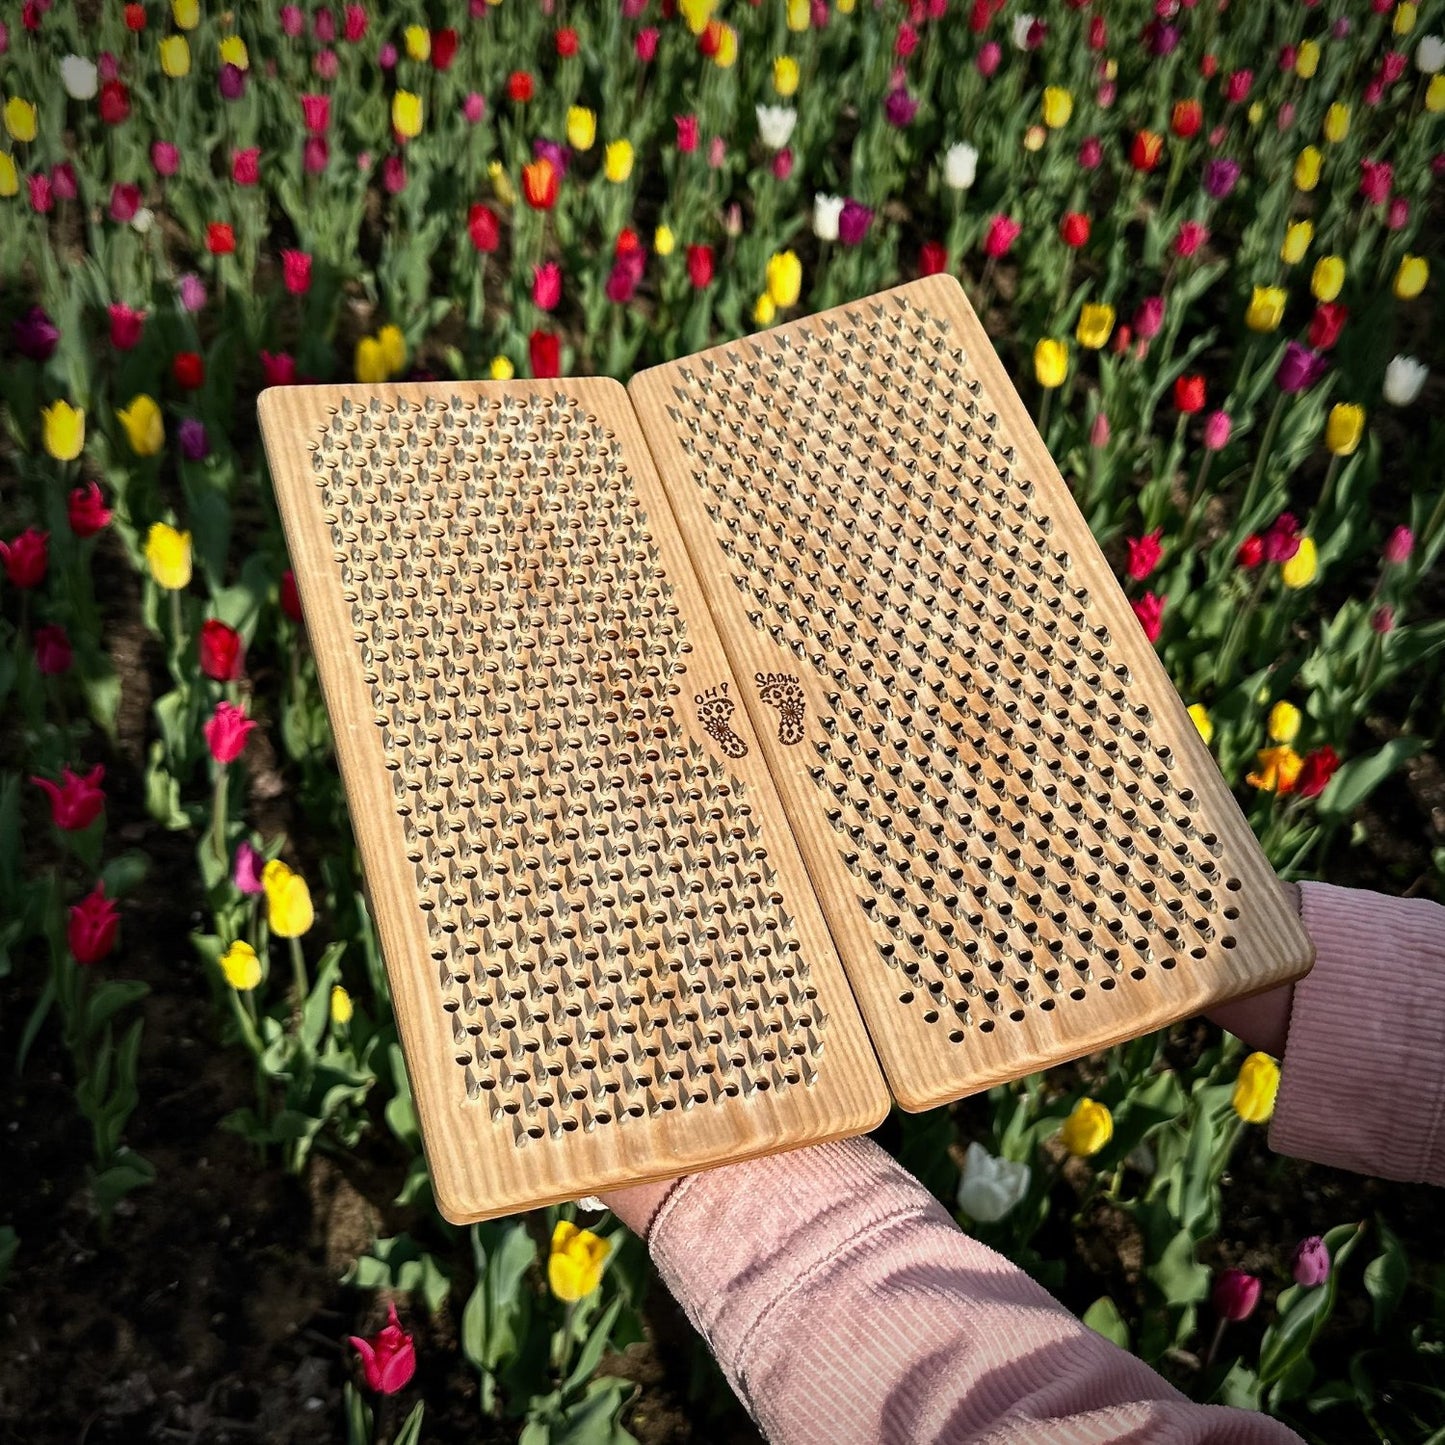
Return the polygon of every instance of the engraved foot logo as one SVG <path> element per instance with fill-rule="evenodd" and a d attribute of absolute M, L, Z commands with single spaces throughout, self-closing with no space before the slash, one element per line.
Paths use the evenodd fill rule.
<path fill-rule="evenodd" d="M 761 701 L 777 710 L 779 714 L 778 739 L 784 745 L 793 745 L 802 740 L 804 733 L 803 723 L 806 701 L 797 677 L 787 673 L 759 673 L 755 675 Z"/>
<path fill-rule="evenodd" d="M 706 733 L 719 744 L 725 754 L 731 758 L 740 758 L 748 754 L 747 742 L 733 730 L 729 722 L 737 704 L 727 695 L 728 684 L 724 682 L 695 695 L 698 718 Z"/>

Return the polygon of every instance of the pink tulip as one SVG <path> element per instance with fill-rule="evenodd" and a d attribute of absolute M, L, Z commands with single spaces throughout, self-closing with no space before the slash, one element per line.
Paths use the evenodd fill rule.
<path fill-rule="evenodd" d="M 104 812 L 105 796 L 100 786 L 105 770 L 103 765 L 96 765 L 87 775 L 78 775 L 68 768 L 63 768 L 61 782 L 57 783 L 41 777 L 32 777 L 31 781 L 45 792 L 50 800 L 52 820 L 55 826 L 63 831 L 79 831 L 88 827 Z"/>
<path fill-rule="evenodd" d="M 1384 561 L 1390 565 L 1402 565 L 1410 560 L 1414 546 L 1414 533 L 1407 527 L 1399 524 L 1391 533 L 1385 544 L 1383 551 Z"/>
<path fill-rule="evenodd" d="M 388 1325 L 371 1338 L 350 1337 L 349 1341 L 361 1356 L 366 1384 L 372 1390 L 382 1394 L 393 1394 L 404 1388 L 414 1375 L 416 1364 L 415 1341 L 401 1327 L 394 1302 L 389 1307 Z"/>
<path fill-rule="evenodd" d="M 1203 441 L 1206 448 L 1211 451 L 1220 451 L 1228 444 L 1232 429 L 1231 417 L 1224 410 L 1217 410 L 1210 413 L 1205 421 L 1203 431 Z"/>
<path fill-rule="evenodd" d="M 552 311 L 561 301 L 563 277 L 560 265 L 555 260 L 533 267 L 534 275 L 532 291 L 532 299 L 535 305 L 545 311 Z"/>
<path fill-rule="evenodd" d="M 44 675 L 59 675 L 69 670 L 73 663 L 73 651 L 67 634 L 63 626 L 52 624 L 39 627 L 35 630 L 33 642 L 37 670 Z"/>

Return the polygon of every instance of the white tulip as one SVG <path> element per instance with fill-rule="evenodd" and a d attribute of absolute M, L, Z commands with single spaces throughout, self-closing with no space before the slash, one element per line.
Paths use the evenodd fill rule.
<path fill-rule="evenodd" d="M 143 235 L 151 230 L 155 221 L 155 214 L 149 207 L 139 207 L 130 222 L 133 230 Z"/>
<path fill-rule="evenodd" d="M 955 190 L 966 190 L 972 187 L 976 179 L 978 152 L 976 148 L 964 141 L 950 145 L 944 156 L 944 179 L 948 187 Z"/>
<path fill-rule="evenodd" d="M 992 1223 L 1002 1219 L 1027 1196 L 1032 1172 L 1027 1164 L 993 1157 L 978 1142 L 972 1142 L 967 1149 L 957 1196 L 959 1207 L 976 1222 Z"/>
<path fill-rule="evenodd" d="M 1035 22 L 1035 16 L 1028 14 L 1021 14 L 1014 19 L 1011 33 L 1013 43 L 1017 49 L 1023 50 L 1027 48 L 1030 33 Z"/>
<path fill-rule="evenodd" d="M 83 101 L 93 99 L 98 91 L 98 71 L 95 62 L 80 56 L 72 54 L 64 57 L 60 62 L 60 70 L 63 87 L 72 99 Z"/>
<path fill-rule="evenodd" d="M 844 198 L 822 194 L 817 194 L 814 202 L 813 227 L 816 237 L 825 242 L 837 241 L 839 234 L 839 220 L 845 203 Z"/>
<path fill-rule="evenodd" d="M 1414 357 L 1397 354 L 1387 367 L 1383 387 L 1384 400 L 1395 406 L 1408 406 L 1418 398 L 1428 375 L 1428 368 Z"/>
<path fill-rule="evenodd" d="M 765 144 L 776 150 L 781 149 L 788 144 L 797 120 L 797 111 L 790 107 L 766 105 L 758 105 L 755 112 L 761 137 Z"/>
<path fill-rule="evenodd" d="M 1434 35 L 1426 35 L 1421 38 L 1416 50 L 1415 61 L 1418 71 L 1428 75 L 1434 75 L 1445 66 L 1445 39 Z"/>

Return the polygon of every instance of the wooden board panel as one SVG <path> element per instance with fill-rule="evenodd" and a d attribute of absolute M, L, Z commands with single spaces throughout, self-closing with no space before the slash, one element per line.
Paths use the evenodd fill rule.
<path fill-rule="evenodd" d="M 799 854 L 624 391 L 611 381 L 273 388 L 258 402 L 263 434 L 329 714 L 439 1204 L 447 1217 L 461 1223 L 872 1128 L 888 1111 L 888 1095 Z"/>
<path fill-rule="evenodd" d="M 956 281 L 937 276 L 640 374 L 629 389 L 894 1094 L 906 1108 L 921 1109 L 1125 1039 L 1304 973 L 1313 949 Z"/>

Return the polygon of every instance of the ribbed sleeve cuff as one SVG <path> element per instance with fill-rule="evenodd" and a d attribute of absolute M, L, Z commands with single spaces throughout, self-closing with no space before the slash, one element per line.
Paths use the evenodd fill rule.
<path fill-rule="evenodd" d="M 1295 985 L 1288 1040 L 1269 1142 L 1275 1151 L 1378 1177 L 1445 1185 L 1445 908 L 1426 900 L 1408 900 L 1320 883 L 1302 884 L 1302 916 L 1318 952 L 1313 970 Z"/>

